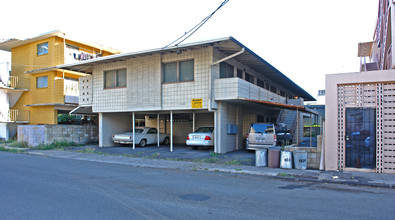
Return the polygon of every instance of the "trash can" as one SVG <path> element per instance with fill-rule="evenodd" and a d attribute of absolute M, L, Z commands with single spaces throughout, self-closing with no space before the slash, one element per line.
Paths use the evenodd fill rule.
<path fill-rule="evenodd" d="M 305 151 L 295 151 L 294 153 L 293 151 L 294 161 L 294 165 L 295 169 L 306 169 L 307 167 L 307 152 Z"/>
<path fill-rule="evenodd" d="M 267 149 L 258 149 L 255 151 L 256 157 L 255 162 L 255 166 L 265 166 L 266 168 L 267 164 Z"/>
<path fill-rule="evenodd" d="M 289 151 L 281 151 L 280 165 L 280 169 L 281 168 L 291 169 L 292 167 L 292 153 Z"/>
<path fill-rule="evenodd" d="M 273 168 L 279 168 L 280 164 L 280 156 L 281 148 L 279 147 L 271 147 L 269 148 L 268 149 L 268 167 Z"/>

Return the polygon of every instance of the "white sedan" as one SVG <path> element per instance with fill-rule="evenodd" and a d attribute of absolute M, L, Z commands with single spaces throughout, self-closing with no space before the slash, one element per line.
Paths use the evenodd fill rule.
<path fill-rule="evenodd" d="M 186 142 L 187 145 L 194 146 L 195 150 L 198 146 L 214 146 L 214 127 L 200 127 L 193 133 L 188 134 L 188 136 Z"/>
<path fill-rule="evenodd" d="M 155 128 L 145 127 L 136 127 L 135 130 L 135 141 L 142 147 L 146 146 L 148 144 L 157 144 L 158 139 L 157 136 L 157 131 L 159 131 Z M 123 133 L 117 134 L 112 135 L 112 139 L 114 143 L 125 144 L 133 144 L 133 133 L 131 128 L 129 131 Z M 159 142 L 165 144 L 163 145 L 168 145 L 169 143 L 169 135 L 167 134 L 160 133 L 159 136 Z"/>

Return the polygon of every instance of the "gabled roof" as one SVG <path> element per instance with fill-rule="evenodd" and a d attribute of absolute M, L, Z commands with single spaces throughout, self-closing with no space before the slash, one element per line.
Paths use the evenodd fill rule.
<path fill-rule="evenodd" d="M 56 37 L 65 38 L 66 40 L 72 41 L 81 44 L 96 48 L 99 48 L 105 51 L 112 53 L 119 54 L 120 52 L 121 51 L 112 48 L 97 44 L 83 42 L 70 39 L 66 37 L 66 38 L 65 37 L 65 33 L 57 30 L 49 32 L 48 32 L 32 38 L 28 38 L 23 40 L 13 38 L 6 41 L 0 43 L 0 50 L 11 52 L 11 49 L 17 47 L 34 42 L 52 37 Z"/>
<path fill-rule="evenodd" d="M 72 64 L 66 64 L 57 66 L 57 68 L 80 72 L 92 75 L 93 65 L 120 61 L 124 61 L 131 58 L 148 55 L 156 53 L 174 53 L 181 52 L 184 50 L 211 46 L 219 50 L 226 56 L 234 54 L 240 51 L 244 48 L 245 52 L 233 58 L 243 64 L 249 67 L 255 71 L 261 74 L 266 78 L 275 82 L 285 87 L 296 94 L 300 97 L 304 98 L 305 101 L 315 101 L 315 98 L 313 97 L 282 73 L 266 61 L 251 50 L 246 47 L 241 43 L 232 37 L 228 37 L 217 39 L 204 41 L 193 43 L 189 43 L 176 46 L 133 52 L 118 54 L 92 59 Z"/>

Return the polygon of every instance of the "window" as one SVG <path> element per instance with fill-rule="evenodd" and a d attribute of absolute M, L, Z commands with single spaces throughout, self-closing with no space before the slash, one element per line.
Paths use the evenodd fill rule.
<path fill-rule="evenodd" d="M 284 91 L 280 90 L 280 96 L 286 97 L 284 96 L 286 96 Z"/>
<path fill-rule="evenodd" d="M 242 79 L 243 77 L 243 71 L 241 69 L 237 69 L 237 77 Z"/>
<path fill-rule="evenodd" d="M 48 86 L 48 76 L 44 76 L 40 77 L 37 77 L 36 80 L 36 87 L 39 88 L 47 88 Z"/>
<path fill-rule="evenodd" d="M 49 54 L 48 53 L 48 42 L 44 42 L 46 43 L 38 44 L 37 47 L 37 55 Z"/>
<path fill-rule="evenodd" d="M 250 75 L 252 74 L 245 73 L 245 80 L 251 83 L 254 83 L 254 76 Z"/>
<path fill-rule="evenodd" d="M 194 79 L 194 63 L 193 59 L 188 61 L 180 61 L 176 62 L 166 63 L 163 66 L 163 82 L 165 83 L 170 82 L 174 82 L 193 81 Z"/>
<path fill-rule="evenodd" d="M 119 69 L 121 70 L 116 70 L 104 71 L 104 88 L 120 88 L 125 87 L 127 86 L 126 81 L 126 69 Z"/>
<path fill-rule="evenodd" d="M 147 133 L 148 134 L 156 134 L 157 133 L 157 129 L 155 128 L 150 128 Z"/>
<path fill-rule="evenodd" d="M 259 79 L 257 79 L 257 85 L 262 88 L 265 88 L 264 85 L 265 84 L 264 81 L 263 81 Z"/>
<path fill-rule="evenodd" d="M 234 67 L 231 65 L 227 63 L 223 62 L 221 63 L 220 64 L 220 78 L 232 78 L 234 75 Z"/>
<path fill-rule="evenodd" d="M 270 91 L 274 93 L 277 93 L 277 88 L 274 86 L 270 85 Z"/>

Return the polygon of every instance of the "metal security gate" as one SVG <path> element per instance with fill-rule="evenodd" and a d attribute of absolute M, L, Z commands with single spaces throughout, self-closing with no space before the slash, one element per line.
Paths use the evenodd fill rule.
<path fill-rule="evenodd" d="M 376 158 L 376 108 L 346 108 L 346 135 L 345 139 L 346 145 L 346 157 L 345 159 L 346 167 L 362 168 L 366 168 L 371 169 L 375 168 L 376 162 L 375 158 Z"/>

